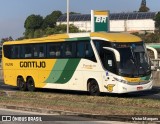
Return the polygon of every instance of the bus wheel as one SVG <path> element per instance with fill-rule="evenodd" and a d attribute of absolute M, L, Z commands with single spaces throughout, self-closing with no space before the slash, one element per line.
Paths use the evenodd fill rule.
<path fill-rule="evenodd" d="M 35 90 L 35 85 L 34 81 L 32 77 L 29 77 L 27 81 L 27 87 L 28 91 L 34 92 Z"/>
<path fill-rule="evenodd" d="M 95 80 L 91 80 L 89 83 L 88 88 L 90 95 L 95 96 L 99 96 L 100 94 L 100 92 L 98 84 Z"/>
<path fill-rule="evenodd" d="M 17 87 L 18 87 L 20 91 L 26 91 L 27 87 L 26 89 L 26 84 L 23 78 L 22 77 L 18 77 L 20 78 L 17 78 Z"/>

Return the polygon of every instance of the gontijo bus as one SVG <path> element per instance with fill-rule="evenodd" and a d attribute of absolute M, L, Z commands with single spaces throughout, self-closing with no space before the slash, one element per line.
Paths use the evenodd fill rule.
<path fill-rule="evenodd" d="M 99 95 L 100 92 L 121 93 L 125 93 L 138 91 L 147 90 L 152 88 L 152 79 L 150 62 L 148 56 L 146 52 L 146 48 L 143 41 L 138 37 L 130 34 L 124 33 L 118 33 L 92 32 L 94 33 L 68 34 L 59 34 L 41 38 L 18 41 L 5 42 L 3 45 L 3 62 L 4 80 L 5 84 L 19 87 L 19 89 L 23 91 L 26 90 L 33 91 L 37 88 L 44 88 L 59 89 L 72 90 L 89 91 L 93 95 Z"/>

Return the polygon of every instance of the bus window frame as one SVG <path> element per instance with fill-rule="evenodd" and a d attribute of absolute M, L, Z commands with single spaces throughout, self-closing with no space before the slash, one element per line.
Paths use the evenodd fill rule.
<path fill-rule="evenodd" d="M 95 54 L 95 53 L 92 47 L 90 39 L 89 41 L 84 40 L 80 40 L 78 41 L 71 41 L 59 42 L 61 41 L 57 42 L 51 42 L 35 43 L 18 44 L 3 45 L 5 46 L 3 47 L 12 47 L 13 49 L 13 46 L 19 46 L 20 48 L 20 52 L 21 54 L 19 58 L 15 58 L 7 56 L 8 57 L 4 56 L 7 58 L 9 57 L 9 59 L 86 59 L 94 62 L 98 62 L 97 61 Z M 61 55 L 57 57 L 56 56 L 54 57 L 50 57 L 49 54 L 49 48 L 50 44 L 57 46 L 60 48 Z M 40 48 L 42 45 L 44 48 L 44 57 L 34 56 L 34 51 L 33 46 L 37 47 L 38 49 L 38 54 L 39 56 Z M 65 56 L 65 49 L 68 44 L 72 46 L 72 51 L 73 55 L 69 57 L 70 56 Z M 87 57 L 85 54 L 86 44 L 89 44 L 89 46 L 92 52 L 93 56 L 94 56 L 94 59 L 92 59 L 93 57 Z M 77 55 L 78 49 L 78 44 L 81 43 L 83 44 L 83 56 L 78 57 Z M 30 54 L 32 55 L 29 57 L 25 57 L 25 49 L 28 47 L 31 49 L 27 51 L 31 51 Z"/>

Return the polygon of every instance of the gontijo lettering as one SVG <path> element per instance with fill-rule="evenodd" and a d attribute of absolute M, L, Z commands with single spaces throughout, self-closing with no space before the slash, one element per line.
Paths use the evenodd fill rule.
<path fill-rule="evenodd" d="M 36 62 L 38 61 L 21 61 L 20 63 L 20 67 L 23 68 L 45 68 L 46 66 L 46 62 L 44 61 Z"/>

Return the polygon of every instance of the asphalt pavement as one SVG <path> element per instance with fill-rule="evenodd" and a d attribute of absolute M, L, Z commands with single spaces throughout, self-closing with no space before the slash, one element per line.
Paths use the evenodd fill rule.
<path fill-rule="evenodd" d="M 118 124 L 131 124 L 127 122 L 105 121 L 99 121 L 95 119 L 92 119 L 92 120 L 88 118 L 75 116 L 71 115 L 73 116 L 56 115 L 46 114 L 33 112 L 29 112 L 17 110 L 3 109 L 0 108 L 0 124 L 19 124 L 23 123 L 36 124 Z"/>

